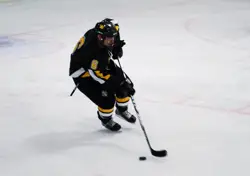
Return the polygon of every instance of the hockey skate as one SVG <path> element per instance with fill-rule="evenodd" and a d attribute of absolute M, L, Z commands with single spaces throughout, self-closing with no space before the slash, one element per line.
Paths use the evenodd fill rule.
<path fill-rule="evenodd" d="M 119 124 L 113 120 L 112 116 L 109 118 L 102 117 L 97 111 L 98 117 L 101 121 L 102 125 L 106 128 L 112 131 L 119 131 L 121 128 L 120 124 Z"/>
<path fill-rule="evenodd" d="M 117 116 L 121 118 L 130 123 L 135 123 L 136 121 L 136 117 L 129 112 L 127 111 L 129 110 L 123 111 L 125 112 L 120 112 L 118 108 L 117 108 L 115 112 Z"/>

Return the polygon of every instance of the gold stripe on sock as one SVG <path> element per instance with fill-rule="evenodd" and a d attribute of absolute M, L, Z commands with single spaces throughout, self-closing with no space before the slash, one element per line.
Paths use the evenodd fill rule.
<path fill-rule="evenodd" d="M 130 99 L 130 97 L 120 98 L 116 97 L 116 101 L 119 103 L 125 103 L 129 101 Z"/>
<path fill-rule="evenodd" d="M 98 107 L 98 110 L 103 113 L 112 113 L 114 109 L 115 108 L 109 109 L 104 109 L 100 107 Z"/>

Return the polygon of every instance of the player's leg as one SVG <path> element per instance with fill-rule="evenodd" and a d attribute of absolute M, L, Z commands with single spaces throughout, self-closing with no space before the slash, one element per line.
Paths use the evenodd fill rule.
<path fill-rule="evenodd" d="M 116 122 L 113 119 L 113 114 L 115 102 L 115 97 L 113 92 L 111 92 L 105 91 L 101 89 L 101 85 L 95 81 L 91 79 L 85 78 L 84 79 L 80 78 L 81 79 L 74 80 L 76 84 L 79 83 L 78 89 L 85 95 L 95 104 L 98 106 L 97 114 L 99 119 L 100 119 L 103 126 L 112 131 L 116 131 L 120 130 L 121 126 Z"/>
<path fill-rule="evenodd" d="M 116 92 L 116 98 L 115 96 L 116 102 L 116 112 L 115 110 L 116 115 L 131 123 L 135 123 L 136 121 L 136 117 L 128 111 L 128 107 L 130 99 L 130 98 L 127 93 L 127 92 L 122 89 L 117 88 L 119 89 Z M 118 67 L 116 69 L 116 74 L 120 76 L 123 76 L 123 74 L 122 70 Z"/>

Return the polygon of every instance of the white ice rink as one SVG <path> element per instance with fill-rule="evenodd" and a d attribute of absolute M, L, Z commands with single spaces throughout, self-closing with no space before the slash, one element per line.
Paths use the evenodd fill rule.
<path fill-rule="evenodd" d="M 107 0 L 103 1 L 65 0 L 0 0 L 0 7 L 0 114 L 0 176 L 250 176 L 250 0 Z M 117 118 L 115 119 L 123 126 L 122 133 L 110 133 L 103 128 L 96 116 L 96 107 L 77 90 L 72 98 L 69 94 L 75 86 L 68 74 L 70 55 L 76 43 L 86 30 L 94 26 L 96 22 L 107 17 L 115 18 L 120 24 L 121 36 L 127 43 L 124 48 L 124 55 L 121 61 L 124 69 L 134 82 L 137 91 L 135 99 L 151 142 L 154 149 L 167 149 L 169 154 L 166 158 L 156 158 L 151 156 L 139 124 L 131 125 Z M 139 161 L 138 156 L 147 156 L 147 161 Z M 130 110 L 135 113 L 131 102 Z"/>

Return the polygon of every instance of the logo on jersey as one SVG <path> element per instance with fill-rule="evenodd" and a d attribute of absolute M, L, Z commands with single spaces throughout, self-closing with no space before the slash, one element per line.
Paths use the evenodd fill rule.
<path fill-rule="evenodd" d="M 91 68 L 92 70 L 96 70 L 98 66 L 98 61 L 97 60 L 93 60 L 91 63 Z"/>
<path fill-rule="evenodd" d="M 112 56 L 113 58 L 113 56 L 112 52 L 108 50 L 109 60 Z"/>

